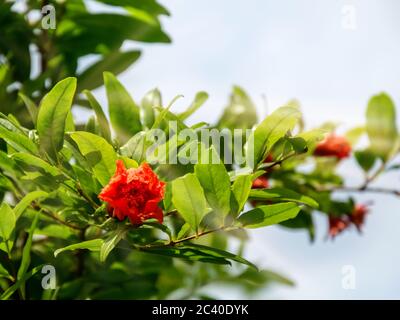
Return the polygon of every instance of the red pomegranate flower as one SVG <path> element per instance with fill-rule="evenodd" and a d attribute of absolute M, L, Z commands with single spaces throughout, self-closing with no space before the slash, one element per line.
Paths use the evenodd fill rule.
<path fill-rule="evenodd" d="M 158 203 L 163 199 L 165 183 L 159 180 L 157 176 L 152 170 L 148 164 L 144 163 L 137 168 L 126 169 L 122 160 L 117 160 L 117 169 L 107 186 L 105 186 L 99 195 L 100 199 L 108 203 L 112 215 L 121 221 L 128 217 L 133 225 L 141 225 L 146 219 L 155 218 L 162 224 L 163 219 L 163 211 L 158 207 Z"/>
<path fill-rule="evenodd" d="M 322 141 L 317 145 L 314 151 L 314 155 L 317 156 L 327 157 L 330 156 L 338 158 L 339 160 L 345 158 L 349 157 L 351 151 L 351 147 L 348 141 L 344 137 L 338 136 L 331 134 Z"/>
<path fill-rule="evenodd" d="M 335 238 L 338 234 L 345 230 L 349 225 L 349 220 L 344 217 L 337 217 L 329 216 L 329 227 L 328 234 L 331 238 Z"/>
<path fill-rule="evenodd" d="M 268 180 L 265 176 L 260 176 L 253 181 L 252 185 L 252 189 L 259 189 L 268 188 L 269 185 Z"/>
<path fill-rule="evenodd" d="M 365 217 L 368 212 L 368 208 L 367 205 L 363 204 L 357 204 L 354 209 L 350 216 L 350 221 L 355 225 L 359 232 L 360 230 L 361 232 L 361 228 L 365 221 Z"/>

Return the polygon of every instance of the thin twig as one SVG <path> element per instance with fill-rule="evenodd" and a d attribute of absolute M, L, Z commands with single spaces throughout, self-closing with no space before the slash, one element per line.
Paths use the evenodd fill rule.
<path fill-rule="evenodd" d="M 58 217 L 53 213 L 46 209 L 45 209 L 35 202 L 33 202 L 32 201 L 31 206 L 33 209 L 39 211 L 40 209 L 42 213 L 48 217 L 56 221 L 61 224 L 76 230 L 80 230 L 84 229 L 80 227 L 69 223 L 63 220 Z"/>
<path fill-rule="evenodd" d="M 100 206 L 97 204 L 87 195 L 85 193 L 81 187 L 79 183 L 77 183 L 76 186 L 78 192 L 80 196 L 84 198 L 95 210 L 99 208 Z"/>
<path fill-rule="evenodd" d="M 240 229 L 240 227 L 232 226 L 222 226 L 222 227 L 202 232 L 201 233 L 190 236 L 180 239 L 176 240 L 172 240 L 165 244 L 160 244 L 152 245 L 152 244 L 141 246 L 136 246 L 134 247 L 140 250 L 144 250 L 154 248 L 158 248 L 174 246 L 181 243 L 199 238 L 212 233 L 224 231 L 231 231 L 235 230 Z"/>
<path fill-rule="evenodd" d="M 265 170 L 270 169 L 276 166 L 281 164 L 285 161 L 297 155 L 297 153 L 292 153 L 288 155 L 279 160 L 274 162 L 271 164 L 267 166 L 261 166 L 258 168 L 263 169 Z"/>
<path fill-rule="evenodd" d="M 363 185 L 358 189 L 363 190 L 364 190 L 368 188 L 368 185 L 372 182 L 384 171 L 386 167 L 386 163 L 384 162 L 376 171 L 374 174 L 369 177 L 367 177 Z"/>
<path fill-rule="evenodd" d="M 365 186 L 358 187 L 354 187 L 343 186 L 339 187 L 335 187 L 327 189 L 320 189 L 317 191 L 342 191 L 347 192 L 345 191 L 352 192 L 365 192 L 378 193 L 391 194 L 396 196 L 400 196 L 400 190 L 393 189 L 389 189 L 377 187 L 363 187 Z"/>

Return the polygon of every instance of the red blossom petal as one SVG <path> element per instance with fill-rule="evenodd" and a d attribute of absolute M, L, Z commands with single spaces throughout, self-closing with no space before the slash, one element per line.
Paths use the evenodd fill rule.
<path fill-rule="evenodd" d="M 260 176 L 253 181 L 252 186 L 253 189 L 259 189 L 268 188 L 269 184 L 268 179 L 264 176 Z"/>
<path fill-rule="evenodd" d="M 163 220 L 163 211 L 158 207 L 158 203 L 163 199 L 165 190 L 165 183 L 159 180 L 158 177 L 146 162 L 137 168 L 126 169 L 122 160 L 117 160 L 117 167 L 114 175 L 110 180 L 109 184 L 105 186 L 99 195 L 99 198 L 107 203 L 112 209 L 112 215 L 121 221 L 128 217 L 133 225 L 140 225 L 144 221 L 151 218 L 156 218 L 161 224 Z"/>
<path fill-rule="evenodd" d="M 341 159 L 349 157 L 351 152 L 351 147 L 348 141 L 344 137 L 338 136 L 332 134 L 327 137 L 317 145 L 314 151 L 314 155 L 317 156 L 327 157 L 328 156 L 337 157 L 335 158 Z"/>

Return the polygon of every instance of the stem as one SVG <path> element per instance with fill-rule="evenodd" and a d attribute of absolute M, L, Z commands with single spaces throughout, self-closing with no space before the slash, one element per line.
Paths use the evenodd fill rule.
<path fill-rule="evenodd" d="M 76 185 L 77 190 L 80 196 L 84 198 L 95 210 L 99 208 L 100 206 L 97 204 L 87 195 L 85 193 L 81 187 L 80 183 L 78 182 Z"/>
<path fill-rule="evenodd" d="M 39 211 L 40 210 L 43 214 L 52 219 L 56 221 L 61 224 L 76 230 L 82 230 L 84 229 L 80 227 L 69 223 L 61 219 L 55 215 L 55 214 L 48 210 L 41 207 L 38 203 L 34 202 L 32 202 L 31 207 L 35 210 Z"/>
<path fill-rule="evenodd" d="M 296 153 L 292 153 L 288 155 L 277 161 L 276 161 L 273 163 L 267 166 L 261 166 L 258 168 L 266 170 L 274 167 L 281 164 L 285 161 L 297 155 Z"/>
<path fill-rule="evenodd" d="M 372 182 L 384 171 L 386 167 L 386 163 L 384 161 L 382 164 L 376 171 L 372 176 L 366 178 L 365 182 L 364 183 L 359 189 L 362 190 L 367 189 L 368 185 Z"/>
<path fill-rule="evenodd" d="M 79 278 L 80 277 L 83 275 L 85 267 L 85 254 L 86 254 L 84 250 L 78 250 L 77 255 L 76 253 L 77 261 L 77 267 L 76 274 Z M 81 242 L 85 241 L 85 233 L 86 229 L 82 229 L 80 232 L 79 237 Z"/>
<path fill-rule="evenodd" d="M 178 213 L 179 212 L 175 209 L 173 210 L 172 210 L 166 213 L 164 216 L 172 216 Z"/>
<path fill-rule="evenodd" d="M 317 191 L 337 191 L 362 192 L 367 192 L 378 193 L 391 194 L 396 196 L 400 196 L 400 190 L 382 188 L 378 187 L 370 187 L 366 186 L 366 188 L 364 185 L 360 187 L 349 187 L 345 186 L 341 187 L 336 187 L 328 189 L 320 189 Z"/>
<path fill-rule="evenodd" d="M 169 241 L 167 244 L 155 245 L 151 245 L 151 244 L 143 246 L 134 246 L 139 250 L 164 247 L 172 246 L 188 241 L 193 240 L 206 235 L 217 232 L 226 231 L 230 231 L 240 229 L 240 227 L 230 226 L 222 226 L 222 227 L 206 231 L 190 236 L 177 240 L 173 241 L 173 240 Z"/>

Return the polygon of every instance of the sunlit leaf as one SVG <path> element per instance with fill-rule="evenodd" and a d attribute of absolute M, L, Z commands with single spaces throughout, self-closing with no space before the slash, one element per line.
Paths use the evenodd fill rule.
<path fill-rule="evenodd" d="M 100 239 L 92 239 L 94 240 L 90 240 L 74 244 L 55 250 L 54 255 L 56 257 L 61 253 L 67 251 L 71 251 L 81 249 L 86 249 L 92 251 L 100 251 L 101 248 L 104 242 L 104 240 Z"/>
<path fill-rule="evenodd" d="M 204 192 L 198 179 L 195 174 L 188 174 L 184 176 L 174 180 L 172 183 L 172 202 L 186 222 L 190 224 L 193 230 L 197 232 L 200 223 L 204 217 L 210 210 L 207 204 Z"/>
<path fill-rule="evenodd" d="M 37 126 L 40 142 L 40 147 L 41 151 L 47 154 L 55 160 L 57 156 L 57 152 L 61 149 L 63 145 L 66 119 L 71 108 L 76 88 L 76 78 L 71 77 L 63 80 L 56 84 L 50 92 L 42 99 L 39 109 L 37 121 Z"/>
<path fill-rule="evenodd" d="M 95 176 L 98 180 L 103 186 L 107 184 L 114 173 L 115 172 L 117 156 L 112 146 L 108 144 L 106 140 L 96 135 L 86 132 L 76 132 L 71 134 L 71 138 L 76 142 L 80 151 L 85 157 L 89 163 L 92 169 Z"/>
<path fill-rule="evenodd" d="M 260 206 L 254 209 L 244 213 L 238 218 L 239 222 L 246 228 L 256 228 L 263 227 L 276 224 L 292 218 L 296 217 L 299 212 L 301 208 L 297 204 L 293 203 L 280 203 L 276 204 Z"/>

